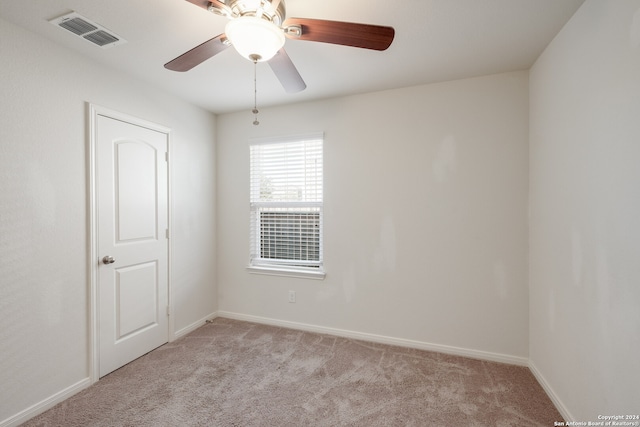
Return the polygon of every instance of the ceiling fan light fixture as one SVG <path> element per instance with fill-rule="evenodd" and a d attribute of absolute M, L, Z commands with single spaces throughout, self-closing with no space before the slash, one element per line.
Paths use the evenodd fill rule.
<path fill-rule="evenodd" d="M 259 62 L 267 61 L 273 57 L 283 46 L 285 42 L 285 36 L 283 31 L 275 24 L 264 19 L 252 16 L 242 16 L 228 22 L 225 28 L 225 34 L 239 54 L 252 62 L 256 60 Z"/>

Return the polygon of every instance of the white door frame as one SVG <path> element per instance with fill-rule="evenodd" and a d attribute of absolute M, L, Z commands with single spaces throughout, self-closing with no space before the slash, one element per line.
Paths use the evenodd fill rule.
<path fill-rule="evenodd" d="M 88 363 L 90 380 L 92 384 L 99 380 L 99 358 L 100 354 L 99 347 L 99 306 L 97 285 L 98 269 L 100 264 L 98 249 L 98 218 L 96 176 L 96 146 L 97 140 L 96 125 L 98 116 L 103 116 L 118 120 L 156 131 L 167 135 L 167 155 L 170 160 L 171 134 L 171 129 L 145 120 L 93 104 L 87 102 L 89 123 L 88 154 L 88 163 L 89 167 L 88 180 L 89 204 L 89 249 L 88 266 L 90 286 L 88 306 L 89 306 L 89 358 Z M 175 331 L 172 301 L 171 274 L 171 238 L 168 240 L 168 281 L 169 327 L 168 336 L 169 342 L 174 340 Z M 170 162 L 168 161 L 167 174 L 167 181 L 168 225 L 170 234 L 172 229 L 171 194 L 171 171 Z"/>

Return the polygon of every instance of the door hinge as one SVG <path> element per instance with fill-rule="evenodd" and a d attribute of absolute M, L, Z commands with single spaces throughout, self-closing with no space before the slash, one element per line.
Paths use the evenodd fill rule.
<path fill-rule="evenodd" d="M 167 152 L 165 152 L 165 161 L 168 162 L 169 160 L 169 153 Z"/>
<path fill-rule="evenodd" d="M 166 308 L 166 312 L 167 316 L 170 316 L 170 306 L 167 306 Z"/>
<path fill-rule="evenodd" d="M 170 237 L 169 229 L 167 228 L 165 232 L 165 235 L 168 240 Z"/>

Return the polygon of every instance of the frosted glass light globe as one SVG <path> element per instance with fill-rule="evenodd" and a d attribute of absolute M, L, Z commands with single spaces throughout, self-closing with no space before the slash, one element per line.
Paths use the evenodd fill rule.
<path fill-rule="evenodd" d="M 260 62 L 269 60 L 282 48 L 285 42 L 285 37 L 283 32 L 279 27 L 272 23 L 263 19 L 251 16 L 244 16 L 230 20 L 225 27 L 225 32 L 226 36 L 240 55 L 252 61 L 256 61 Z"/>

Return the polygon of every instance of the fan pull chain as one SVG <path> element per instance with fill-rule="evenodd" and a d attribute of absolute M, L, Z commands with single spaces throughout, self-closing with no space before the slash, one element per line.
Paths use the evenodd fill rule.
<path fill-rule="evenodd" d="M 253 57 L 254 69 L 254 107 L 252 111 L 254 115 L 254 120 L 252 124 L 256 126 L 259 125 L 258 116 L 259 111 L 257 108 L 257 63 L 259 58 L 255 57 Z"/>

